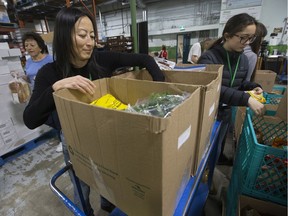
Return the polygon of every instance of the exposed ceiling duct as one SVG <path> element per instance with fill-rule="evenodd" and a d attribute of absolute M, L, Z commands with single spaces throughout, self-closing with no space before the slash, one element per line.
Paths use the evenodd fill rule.
<path fill-rule="evenodd" d="M 136 0 L 136 5 L 138 8 L 145 9 L 146 8 L 146 4 L 141 0 Z M 118 0 L 118 3 L 119 1 L 122 5 L 126 5 L 130 4 L 130 1 L 128 0 Z"/>

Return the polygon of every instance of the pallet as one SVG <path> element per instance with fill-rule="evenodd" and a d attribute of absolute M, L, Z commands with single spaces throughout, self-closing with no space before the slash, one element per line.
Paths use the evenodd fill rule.
<path fill-rule="evenodd" d="M 57 136 L 57 132 L 55 129 L 51 129 L 51 130 L 45 133 L 39 137 L 28 142 L 20 146 L 12 151 L 0 156 L 0 167 L 4 165 L 4 164 L 13 160 L 30 151 L 42 144 L 49 139 L 53 137 Z"/>

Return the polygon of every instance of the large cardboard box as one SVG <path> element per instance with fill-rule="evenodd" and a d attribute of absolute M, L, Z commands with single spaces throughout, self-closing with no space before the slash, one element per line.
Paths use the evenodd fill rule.
<path fill-rule="evenodd" d="M 219 65 L 212 65 L 207 69 L 210 71 L 203 71 L 199 72 L 191 71 L 163 71 L 165 77 L 165 81 L 171 83 L 180 83 L 192 85 L 201 87 L 200 106 L 200 112 L 195 114 L 199 116 L 198 134 L 197 137 L 197 143 L 193 158 L 195 158 L 194 165 L 192 169 L 192 175 L 196 174 L 197 169 L 199 165 L 203 155 L 206 147 L 209 143 L 210 136 L 213 124 L 215 120 L 217 113 L 219 101 L 221 86 L 223 66 Z M 152 81 L 152 78 L 149 73 L 145 69 L 140 71 L 125 73 L 115 77 L 128 78 L 142 80 L 148 80 Z"/>
<path fill-rule="evenodd" d="M 101 195 L 105 197 L 129 215 L 145 216 L 158 215 L 167 216 L 172 215 L 185 187 L 189 180 L 196 140 L 200 99 L 200 88 L 194 86 L 124 79 L 111 79 L 107 78 L 94 81 L 96 87 L 94 96 L 85 95 L 75 90 L 64 89 L 54 93 L 54 97 L 62 128 L 67 142 L 72 164 L 77 176 L 91 186 L 99 191 Z M 187 92 L 192 94 L 185 101 L 173 109 L 170 116 L 163 118 L 93 106 L 88 104 L 109 92 L 124 103 L 133 105 L 139 99 L 145 98 L 156 92 L 167 92 L 175 94 Z"/>
<path fill-rule="evenodd" d="M 275 83 L 275 81 L 277 74 L 274 72 L 270 70 L 256 70 L 256 72 L 253 82 L 260 84 L 265 92 L 272 92 L 273 87 Z"/>
<path fill-rule="evenodd" d="M 261 215 L 278 216 L 287 216 L 287 207 L 283 206 L 270 202 L 253 198 L 248 196 L 242 195 L 241 195 L 239 199 L 238 206 L 237 216 L 257 216 Z"/>

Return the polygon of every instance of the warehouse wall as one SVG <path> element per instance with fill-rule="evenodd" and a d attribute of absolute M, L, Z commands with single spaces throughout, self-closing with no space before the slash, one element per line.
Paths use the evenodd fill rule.
<path fill-rule="evenodd" d="M 171 49 L 176 46 L 176 42 L 177 34 L 181 34 L 189 32 L 191 33 L 190 45 L 206 37 L 216 38 L 222 34 L 222 31 L 225 24 L 219 24 L 220 14 L 222 5 L 228 2 L 227 0 L 206 0 L 202 1 L 194 0 L 179 0 L 177 1 L 171 0 L 161 1 L 147 5 L 148 34 L 149 36 L 149 47 L 153 50 L 158 50 L 163 43 Z M 102 25 L 101 27 L 99 17 L 97 17 L 98 30 L 100 39 L 111 36 L 120 35 L 130 36 L 130 29 L 131 17 L 129 7 L 125 10 L 119 10 L 115 12 L 102 14 Z M 262 4 L 259 19 L 268 27 L 268 35 L 273 31 L 274 27 L 283 27 L 283 20 L 287 15 L 287 0 L 279 0 L 275 1 L 267 0 L 262 0 Z M 137 11 L 137 22 L 143 21 L 143 10 L 138 8 Z M 203 30 L 209 29 L 208 33 Z M 264 39 L 269 39 L 269 35 L 268 37 Z"/>
<path fill-rule="evenodd" d="M 275 1 L 267 0 L 262 0 L 262 9 L 261 13 L 260 20 L 267 27 L 268 33 L 267 37 L 265 39 L 269 38 L 270 34 L 273 32 L 274 28 L 281 27 L 285 26 L 284 25 L 284 18 L 288 16 L 287 12 L 288 10 L 287 0 L 279 0 Z M 282 42 L 285 44 L 285 41 L 287 45 L 287 33 L 286 36 L 286 40 Z"/>
<path fill-rule="evenodd" d="M 219 24 L 221 8 L 224 3 L 237 2 L 233 0 L 177 0 L 167 0 L 163 1 L 159 1 L 155 3 L 147 4 L 147 9 L 146 14 L 148 22 L 149 47 L 152 50 L 160 49 L 161 45 L 164 44 L 171 50 L 176 50 L 176 39 L 178 34 L 191 33 L 190 45 L 206 37 L 216 38 L 222 34 L 224 24 Z M 125 9 L 120 10 L 120 6 L 112 8 L 115 11 L 108 13 L 102 13 L 102 22 L 100 22 L 99 14 L 98 12 L 96 20 L 100 40 L 106 37 L 119 35 L 130 36 L 130 30 L 131 16 L 129 6 Z M 261 21 L 265 24 L 268 29 L 268 36 L 264 39 L 269 40 L 269 36 L 275 27 L 283 27 L 283 20 L 287 15 L 287 0 L 279 0 L 275 1 L 269 0 L 262 0 L 262 4 L 259 19 Z M 142 9 L 137 8 L 137 22 L 144 21 Z M 53 31 L 54 21 L 49 21 L 50 30 Z M 101 8 L 96 10 L 101 12 Z"/>
<path fill-rule="evenodd" d="M 152 4 L 147 4 L 147 12 L 149 43 L 149 46 L 155 47 L 164 44 L 168 46 L 175 46 L 175 41 L 177 33 L 191 32 L 204 29 L 217 29 L 220 12 L 221 0 L 205 0 L 201 1 L 181 0 L 176 1 L 172 0 L 168 0 L 166 1 L 162 1 Z M 130 10 L 126 9 L 104 14 L 102 14 L 102 26 L 98 15 L 97 20 L 97 25 L 99 32 L 99 37 L 100 39 L 111 36 L 120 35 L 130 36 L 130 25 L 131 21 Z M 143 9 L 137 9 L 137 22 L 143 21 Z M 179 31 L 182 26 L 181 32 Z"/>

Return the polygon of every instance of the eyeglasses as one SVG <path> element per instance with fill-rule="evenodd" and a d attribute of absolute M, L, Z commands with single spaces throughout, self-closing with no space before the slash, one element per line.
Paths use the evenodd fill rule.
<path fill-rule="evenodd" d="M 256 35 L 250 36 L 242 36 L 235 34 L 233 35 L 236 36 L 239 38 L 240 38 L 240 43 L 244 45 L 245 44 L 249 41 L 249 44 L 253 43 L 255 40 L 257 36 Z"/>

